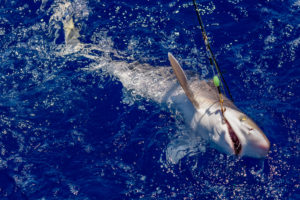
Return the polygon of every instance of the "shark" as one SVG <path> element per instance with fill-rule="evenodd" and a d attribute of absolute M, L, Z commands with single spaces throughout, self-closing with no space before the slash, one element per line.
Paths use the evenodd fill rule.
<path fill-rule="evenodd" d="M 264 133 L 252 119 L 244 113 L 230 100 L 224 94 L 224 99 L 223 106 L 225 111 L 222 112 L 220 104 L 219 93 L 212 80 L 201 80 L 198 75 L 190 71 L 184 72 L 177 59 L 169 52 L 168 57 L 171 66 L 154 67 L 145 63 L 122 61 L 121 57 L 116 61 L 107 56 L 101 59 L 88 53 L 83 56 L 99 62 L 98 68 L 116 77 L 128 91 L 135 95 L 151 99 L 161 104 L 167 105 L 169 108 L 178 110 L 184 118 L 185 123 L 195 135 L 199 136 L 209 143 L 210 146 L 220 151 L 230 155 L 243 156 L 257 158 L 263 158 L 267 156 L 270 148 L 270 142 Z M 71 45 L 76 51 L 86 47 L 77 39 L 80 35 L 78 30 L 74 25 L 73 18 L 64 21 L 64 30 L 66 47 Z M 97 49 L 101 51 L 103 50 L 99 47 L 88 45 L 89 50 Z"/>
<path fill-rule="evenodd" d="M 172 109 L 178 110 L 182 115 L 186 125 L 190 128 L 194 135 L 200 136 L 212 147 L 224 153 L 241 157 L 263 158 L 267 156 L 270 148 L 270 142 L 264 133 L 252 119 L 244 113 L 230 100 L 224 94 L 223 101 L 224 113 L 221 109 L 219 93 L 212 80 L 202 80 L 196 75 L 190 71 L 186 74 L 174 56 L 170 52 L 168 56 L 171 66 L 154 67 L 148 64 L 142 64 L 138 62 L 129 63 L 122 61 L 116 61 L 110 60 L 109 63 L 101 64 L 101 68 L 118 78 L 118 79 L 126 89 L 135 95 L 151 99 Z"/>
<path fill-rule="evenodd" d="M 237 108 L 232 101 L 225 97 L 224 98 L 224 112 L 222 112 L 220 104 L 220 99 L 218 91 L 212 80 L 208 81 L 203 80 L 199 80 L 189 83 L 186 75 L 176 58 L 170 53 L 168 53 L 168 57 L 177 79 L 188 99 L 193 106 L 188 107 L 184 105 L 183 111 L 186 121 L 194 131 L 210 142 L 214 147 L 220 151 L 231 155 L 252 157 L 255 158 L 263 158 L 267 156 L 270 146 L 270 142 L 264 133 L 253 120 Z"/>

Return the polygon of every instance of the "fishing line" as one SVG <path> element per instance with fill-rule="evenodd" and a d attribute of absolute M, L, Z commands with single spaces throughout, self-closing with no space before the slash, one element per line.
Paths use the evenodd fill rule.
<path fill-rule="evenodd" d="M 206 48 L 209 60 L 214 74 L 214 79 L 216 79 L 215 77 L 216 77 L 214 69 L 213 65 L 214 66 L 217 68 L 218 75 L 217 77 L 222 80 L 221 83 L 222 88 L 225 94 L 225 90 L 223 84 L 224 82 L 225 87 L 230 98 L 233 102 L 233 98 L 230 91 L 228 86 L 220 70 L 219 66 L 213 53 L 210 45 L 208 39 L 203 23 L 199 10 L 197 5 L 196 0 L 193 0 L 194 7 L 197 15 L 197 17 L 200 27 L 204 41 Z M 220 94 L 220 90 L 219 86 L 216 85 L 216 88 L 217 86 Z"/>

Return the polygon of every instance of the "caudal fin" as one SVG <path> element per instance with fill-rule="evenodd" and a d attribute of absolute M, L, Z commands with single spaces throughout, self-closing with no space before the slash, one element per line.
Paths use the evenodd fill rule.
<path fill-rule="evenodd" d="M 65 43 L 68 44 L 76 44 L 80 43 L 78 39 L 79 35 L 80 37 L 79 31 L 75 26 L 73 20 L 73 18 L 70 18 L 70 19 L 63 22 L 65 37 Z"/>

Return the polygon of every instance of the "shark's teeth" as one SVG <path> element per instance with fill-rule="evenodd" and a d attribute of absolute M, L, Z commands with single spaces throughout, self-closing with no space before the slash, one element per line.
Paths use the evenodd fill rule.
<path fill-rule="evenodd" d="M 229 123 L 225 118 L 225 121 L 227 125 L 229 134 L 232 141 L 235 154 L 235 155 L 239 155 L 241 153 L 242 147 L 241 143 L 240 143 L 239 139 Z"/>

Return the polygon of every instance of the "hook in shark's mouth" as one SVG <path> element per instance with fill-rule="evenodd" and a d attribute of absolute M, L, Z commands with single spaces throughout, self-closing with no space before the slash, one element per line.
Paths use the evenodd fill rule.
<path fill-rule="evenodd" d="M 242 147 L 242 146 L 236 134 L 227 120 L 224 118 L 225 121 L 227 125 L 229 134 L 231 139 L 232 140 L 234 149 L 235 155 L 239 155 L 241 153 Z"/>

